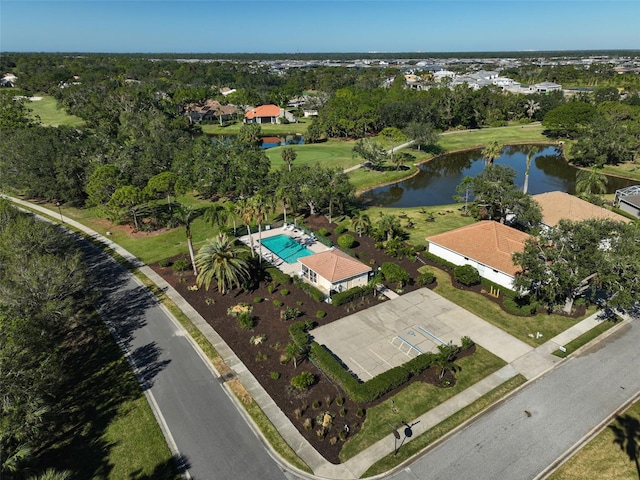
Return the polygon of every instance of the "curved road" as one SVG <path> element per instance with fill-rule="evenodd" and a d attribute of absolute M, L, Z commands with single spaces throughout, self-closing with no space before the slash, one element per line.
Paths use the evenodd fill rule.
<path fill-rule="evenodd" d="M 170 433 L 169 446 L 177 447 L 188 477 L 200 480 L 219 479 L 254 479 L 279 480 L 288 478 L 267 452 L 263 443 L 249 426 L 214 373 L 185 334 L 164 309 L 129 272 L 109 257 L 85 241 L 81 241 L 82 249 L 97 280 L 96 289 L 102 293 L 97 305 L 101 314 L 114 331 L 137 368 L 137 374 L 152 403 L 161 412 L 164 422 L 160 422 Z"/>

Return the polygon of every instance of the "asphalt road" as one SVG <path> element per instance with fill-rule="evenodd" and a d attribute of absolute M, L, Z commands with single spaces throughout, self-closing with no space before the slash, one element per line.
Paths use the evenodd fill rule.
<path fill-rule="evenodd" d="M 149 391 L 162 414 L 183 462 L 192 478 L 199 480 L 255 479 L 278 480 L 287 478 L 268 453 L 260 440 L 232 402 L 219 381 L 185 335 L 153 297 L 120 265 L 85 242 L 81 242 L 88 264 L 96 277 L 97 289 L 102 292 L 98 304 L 101 315 L 116 331 L 120 341 L 137 367 L 143 388 Z"/>
<path fill-rule="evenodd" d="M 640 322 L 634 321 L 606 339 L 593 346 L 535 381 L 503 403 L 424 455 L 391 478 L 398 480 L 428 479 L 485 480 L 532 480 L 568 451 L 594 428 L 606 420 L 608 416 L 640 391 Z"/>

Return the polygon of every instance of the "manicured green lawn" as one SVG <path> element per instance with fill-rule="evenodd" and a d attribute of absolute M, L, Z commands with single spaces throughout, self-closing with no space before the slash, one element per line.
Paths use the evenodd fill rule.
<path fill-rule="evenodd" d="M 467 148 L 484 146 L 489 142 L 495 140 L 501 143 L 515 143 L 542 142 L 555 143 L 541 133 L 545 129 L 539 124 L 535 123 L 527 125 L 516 125 L 504 127 L 490 128 L 477 130 L 454 132 L 448 132 L 441 135 L 437 144 L 446 151 L 458 150 Z"/>
<path fill-rule="evenodd" d="M 588 443 L 554 473 L 550 476 L 548 480 L 580 480 L 587 479 L 610 480 L 638 480 L 639 474 L 635 463 L 628 453 L 617 442 L 618 438 L 611 427 L 615 427 L 624 431 L 633 433 L 633 438 L 628 437 L 623 439 L 623 443 L 626 449 L 627 445 L 631 441 L 631 449 L 638 453 L 638 425 L 640 421 L 640 402 L 637 402 L 621 415 L 622 420 L 615 420 L 593 439 Z"/>
<path fill-rule="evenodd" d="M 366 419 L 360 432 L 346 442 L 340 453 L 341 461 L 346 461 L 391 433 L 389 424 L 396 425 L 403 421 L 410 422 L 426 412 L 434 408 L 504 366 L 505 362 L 478 345 L 476 353 L 455 362 L 462 368 L 456 375 L 457 381 L 456 386 L 449 388 L 443 388 L 420 382 L 414 382 L 389 399 L 372 408 L 367 410 Z"/>
<path fill-rule="evenodd" d="M 457 412 L 421 435 L 402 445 L 395 454 L 391 453 L 374 464 L 363 474 L 361 478 L 365 478 L 382 474 L 388 471 L 417 454 L 422 450 L 428 446 L 488 407 L 527 381 L 522 375 L 517 375 L 489 392 L 471 404 Z"/>
<path fill-rule="evenodd" d="M 42 97 L 42 100 L 29 102 L 27 103 L 27 107 L 33 110 L 34 114 L 40 117 L 41 122 L 45 125 L 54 126 L 64 125 L 69 126 L 76 127 L 84 125 L 84 120 L 78 117 L 68 114 L 57 106 L 57 102 L 53 97 L 45 95 L 37 95 Z"/>
<path fill-rule="evenodd" d="M 451 301 L 526 343 L 535 347 L 539 346 L 588 316 L 595 312 L 595 308 L 591 306 L 583 317 L 571 318 L 553 314 L 538 314 L 534 316 L 524 317 L 515 316 L 507 313 L 498 305 L 481 294 L 457 289 L 451 283 L 449 274 L 435 267 L 422 267 L 427 268 L 435 274 L 438 283 L 434 291 Z M 542 336 L 536 339 L 536 332 L 540 332 Z"/>
<path fill-rule="evenodd" d="M 557 350 L 551 353 L 561 358 L 564 358 L 597 337 L 615 325 L 615 321 L 602 321 L 599 325 L 586 332 L 564 346 L 566 351 Z"/>
<path fill-rule="evenodd" d="M 290 146 L 296 151 L 297 156 L 293 164 L 295 166 L 319 164 L 326 168 L 338 168 L 345 169 L 361 163 L 362 159 L 358 158 L 353 158 L 352 151 L 355 141 L 333 140 L 329 141 L 315 144 L 295 145 Z M 281 153 L 284 147 L 276 147 L 265 150 L 267 155 L 271 161 L 272 170 L 287 168 L 282 159 Z"/>
<path fill-rule="evenodd" d="M 450 205 L 419 207 L 402 208 L 372 207 L 368 208 L 366 212 L 369 216 L 372 223 L 376 224 L 381 214 L 386 215 L 401 216 L 400 220 L 403 227 L 409 235 L 407 242 L 415 246 L 426 246 L 426 237 L 438 234 L 471 224 L 476 221 L 471 216 L 461 216 L 460 211 L 461 205 L 455 204 Z M 413 223 L 413 228 L 406 228 L 409 221 Z M 431 215 L 435 219 L 430 221 Z"/>

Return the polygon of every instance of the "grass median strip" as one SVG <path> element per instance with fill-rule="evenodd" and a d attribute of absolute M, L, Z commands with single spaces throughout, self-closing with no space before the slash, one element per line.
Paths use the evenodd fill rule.
<path fill-rule="evenodd" d="M 459 411 L 421 435 L 404 444 L 398 449 L 397 454 L 391 453 L 372 465 L 361 477 L 364 478 L 381 474 L 390 470 L 396 466 L 412 457 L 428 446 L 468 420 L 493 404 L 518 387 L 527 381 L 522 375 L 517 375 L 492 390 L 474 402 Z"/>
<path fill-rule="evenodd" d="M 606 331 L 614 326 L 616 322 L 609 320 L 605 320 L 590 330 L 586 332 L 564 346 L 566 351 L 557 350 L 551 353 L 563 359 L 581 347 L 585 345 Z"/>

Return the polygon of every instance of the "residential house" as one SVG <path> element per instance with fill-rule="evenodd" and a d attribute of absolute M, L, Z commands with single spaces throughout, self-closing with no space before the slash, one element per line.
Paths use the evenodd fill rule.
<path fill-rule="evenodd" d="M 287 112 L 279 106 L 271 104 L 259 106 L 253 109 L 248 110 L 245 114 L 244 123 L 277 124 L 280 118 L 285 118 L 289 121 L 293 122 L 297 121 L 291 113 Z"/>
<path fill-rule="evenodd" d="M 542 224 L 547 227 L 554 227 L 563 219 L 574 221 L 580 221 L 597 218 L 604 218 L 616 221 L 628 222 L 628 219 L 607 209 L 603 208 L 564 192 L 555 191 L 531 196 L 540 206 L 543 215 Z"/>
<path fill-rule="evenodd" d="M 329 250 L 309 256 L 299 258 L 298 262 L 302 265 L 300 275 L 315 287 L 328 294 L 344 291 L 354 287 L 363 286 L 368 283 L 372 269 L 368 266 L 359 261 L 338 249 L 335 247 Z"/>
<path fill-rule="evenodd" d="M 214 100 L 208 100 L 203 104 L 191 104 L 186 106 L 185 113 L 189 118 L 191 124 L 198 123 L 205 120 L 212 121 L 217 120 L 221 124 L 225 121 L 235 118 L 238 112 L 236 107 L 232 105 L 223 105 L 219 102 Z"/>
<path fill-rule="evenodd" d="M 513 291 L 515 276 L 520 269 L 512 262 L 512 254 L 523 252 L 526 240 L 531 237 L 526 233 L 494 221 L 486 220 L 427 238 L 429 244 L 428 249 L 430 253 L 456 265 L 471 265 L 479 272 L 480 276 Z"/>
<path fill-rule="evenodd" d="M 529 86 L 529 91 L 535 93 L 547 93 L 555 91 L 562 91 L 562 86 L 558 84 L 551 82 L 544 82 Z"/>

